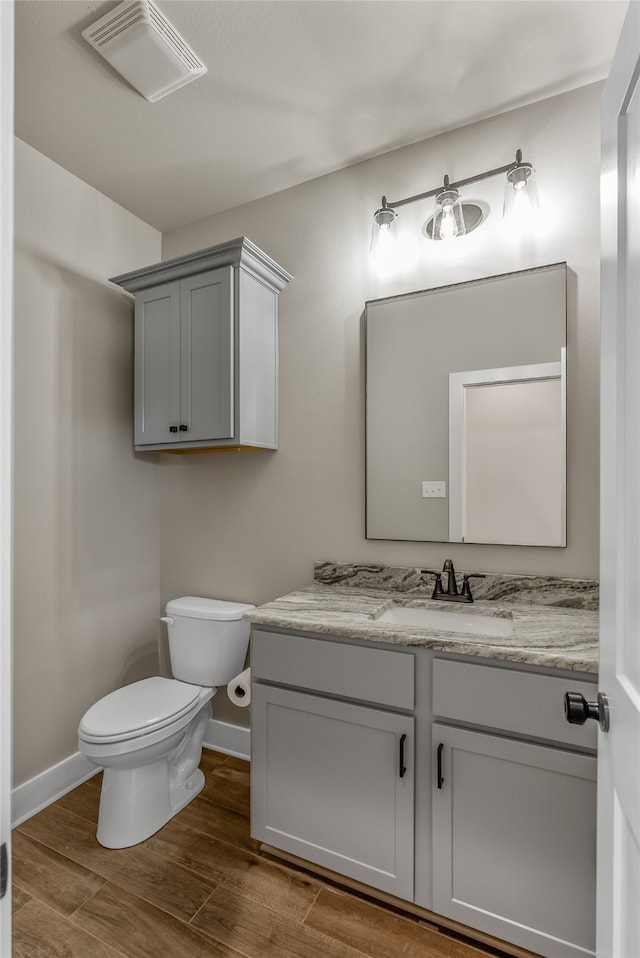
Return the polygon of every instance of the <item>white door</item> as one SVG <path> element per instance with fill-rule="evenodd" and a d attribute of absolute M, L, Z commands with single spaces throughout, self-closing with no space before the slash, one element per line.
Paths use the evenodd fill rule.
<path fill-rule="evenodd" d="M 638 958 L 640 954 L 640 312 L 640 2 L 631 2 L 604 96 L 603 107 L 602 226 L 602 309 L 601 360 L 602 386 L 601 427 L 601 627 L 600 690 L 608 696 L 611 712 L 611 732 L 599 735 L 597 955 L 601 958 Z"/>
<path fill-rule="evenodd" d="M 449 374 L 449 541 L 558 546 L 565 545 L 566 398 L 566 352 L 564 346 L 560 350 L 560 361 L 498 368 L 461 371 Z"/>
<path fill-rule="evenodd" d="M 7 958 L 11 955 L 11 898 L 9 876 L 10 849 L 11 727 L 11 567 L 12 545 L 11 527 L 12 427 L 12 289 L 13 233 L 12 213 L 13 187 L 13 3 L 0 1 L 0 502 L 0 846 L 2 850 L 0 892 L 6 891 L 0 899 L 0 957 Z"/>

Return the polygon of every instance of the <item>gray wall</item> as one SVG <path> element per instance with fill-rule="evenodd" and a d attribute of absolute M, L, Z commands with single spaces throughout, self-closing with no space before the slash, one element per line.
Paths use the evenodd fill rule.
<path fill-rule="evenodd" d="M 110 690 L 158 670 L 159 557 L 158 470 L 155 458 L 134 457 L 132 446 L 132 311 L 130 299 L 106 283 L 107 277 L 160 259 L 160 234 L 21 141 L 16 141 L 15 184 L 15 369 L 14 750 L 14 786 L 26 780 L 77 751 L 77 725 L 86 708 Z"/>
<path fill-rule="evenodd" d="M 600 84 L 506 114 L 371 160 L 170 233 L 163 238 L 163 259 L 245 234 L 295 275 L 280 303 L 280 450 L 181 458 L 134 455 L 132 450 L 131 305 L 123 294 L 107 286 L 106 277 L 160 260 L 160 234 L 18 140 L 16 147 L 15 786 L 76 751 L 76 726 L 86 707 L 111 689 L 154 672 L 158 665 L 160 603 L 182 594 L 201 594 L 260 603 L 311 581 L 313 559 L 436 565 L 450 554 L 458 565 L 481 570 L 588 576 L 598 575 L 599 149 Z M 569 547 L 565 550 L 374 541 L 364 539 L 364 410 L 362 312 L 366 300 L 564 260 L 576 275 L 573 318 L 569 327 Z M 383 193 L 395 198 L 434 187 L 447 171 L 453 180 L 509 161 L 519 146 L 535 165 L 549 226 L 546 234 L 520 244 L 502 232 L 500 182 L 487 181 L 465 195 L 490 204 L 492 217 L 451 252 L 419 238 L 430 209 L 416 205 L 403 209 L 400 224 L 414 256 L 395 277 L 377 277 L 367 257 L 371 217 Z M 217 716 L 246 725 L 249 712 L 232 708 L 221 691 L 214 702 Z"/>
<path fill-rule="evenodd" d="M 598 573 L 599 185 L 600 83 L 418 143 L 163 235 L 163 259 L 246 234 L 295 276 L 280 298 L 280 447 L 278 452 L 160 459 L 162 601 L 188 592 L 261 603 L 310 582 L 314 558 L 436 567 L 449 555 L 459 567 L 487 571 L 596 577 Z M 568 336 L 568 548 L 562 549 L 377 541 L 364 539 L 364 402 L 362 312 L 367 300 L 565 260 L 575 276 Z M 422 239 L 419 230 L 432 211 L 426 203 L 402 208 L 398 224 L 409 248 L 402 272 L 384 278 L 376 274 L 367 256 L 371 219 L 383 193 L 394 199 L 437 186 L 445 172 L 454 180 L 509 162 L 518 147 L 536 168 L 545 224 L 537 236 L 519 242 L 502 227 L 502 178 L 477 184 L 466 191 L 464 198 L 488 203 L 492 213 L 484 225 L 454 248 Z M 217 696 L 216 714 L 244 724 L 248 716 L 224 703 L 225 696 Z"/>

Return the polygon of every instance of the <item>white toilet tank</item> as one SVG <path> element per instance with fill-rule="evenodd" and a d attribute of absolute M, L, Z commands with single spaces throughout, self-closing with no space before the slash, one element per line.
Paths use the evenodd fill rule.
<path fill-rule="evenodd" d="M 185 682 L 208 687 L 219 687 L 225 685 L 243 669 L 250 637 L 250 624 L 241 618 L 248 612 L 254 609 L 254 605 L 190 596 L 171 600 L 166 606 L 166 616 L 162 619 L 167 624 L 172 675 L 177 679 Z"/>

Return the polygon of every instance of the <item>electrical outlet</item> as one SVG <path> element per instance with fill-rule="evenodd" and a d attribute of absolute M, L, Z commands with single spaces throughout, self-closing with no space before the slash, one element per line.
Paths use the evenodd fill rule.
<path fill-rule="evenodd" d="M 446 481 L 422 481 L 422 498 L 446 498 Z"/>

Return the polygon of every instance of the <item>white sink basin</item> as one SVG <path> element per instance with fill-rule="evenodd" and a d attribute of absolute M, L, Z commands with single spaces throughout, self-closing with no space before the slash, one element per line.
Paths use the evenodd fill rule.
<path fill-rule="evenodd" d="M 455 611 L 440 610 L 395 605 L 376 617 L 376 621 L 381 623 L 412 626 L 452 632 L 485 636 L 510 635 L 513 631 L 513 621 L 511 617 L 505 618 L 464 611 Z"/>

